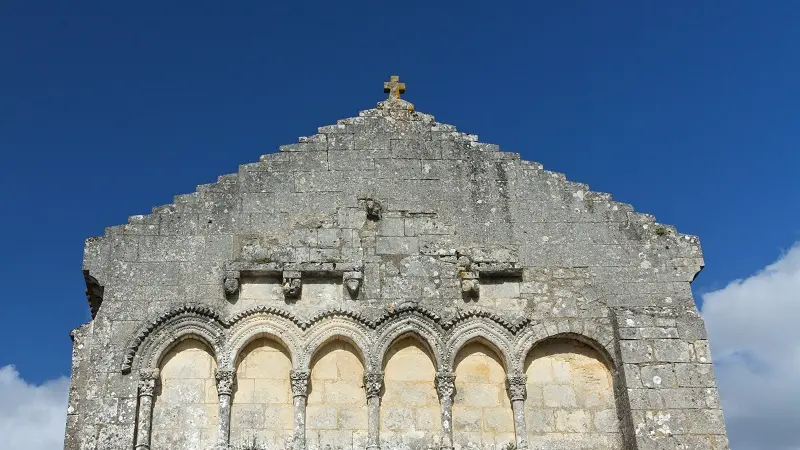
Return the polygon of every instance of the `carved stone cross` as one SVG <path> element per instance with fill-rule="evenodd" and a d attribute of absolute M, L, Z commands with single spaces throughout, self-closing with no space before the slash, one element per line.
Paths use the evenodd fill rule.
<path fill-rule="evenodd" d="M 406 88 L 405 83 L 399 82 L 399 76 L 393 75 L 390 77 L 390 81 L 384 83 L 384 92 L 389 94 L 389 99 L 400 99 L 400 94 L 405 93 Z"/>

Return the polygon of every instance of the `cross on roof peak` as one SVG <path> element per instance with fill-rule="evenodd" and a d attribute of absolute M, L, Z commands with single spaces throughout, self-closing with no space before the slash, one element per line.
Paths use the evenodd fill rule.
<path fill-rule="evenodd" d="M 405 83 L 401 83 L 399 80 L 399 76 L 395 75 L 390 76 L 390 81 L 384 83 L 384 92 L 389 94 L 389 99 L 400 99 L 401 94 L 405 93 L 406 88 Z"/>

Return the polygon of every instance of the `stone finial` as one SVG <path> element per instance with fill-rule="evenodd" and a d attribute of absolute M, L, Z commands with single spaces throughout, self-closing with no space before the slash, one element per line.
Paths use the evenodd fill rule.
<path fill-rule="evenodd" d="M 293 396 L 296 397 L 300 396 L 303 397 L 307 396 L 308 381 L 310 373 L 309 371 L 301 370 L 291 370 L 290 373 L 291 388 Z"/>
<path fill-rule="evenodd" d="M 348 292 L 352 298 L 357 298 L 363 279 L 363 273 L 360 271 L 349 271 L 343 273 L 343 282 Z"/>
<path fill-rule="evenodd" d="M 300 297 L 302 290 L 301 271 L 285 270 L 283 273 L 283 281 L 282 288 L 284 295 L 287 299 L 296 299 Z"/>
<path fill-rule="evenodd" d="M 364 375 L 364 384 L 367 398 L 378 397 L 382 388 L 384 375 L 383 372 L 369 372 Z"/>
<path fill-rule="evenodd" d="M 217 391 L 219 395 L 232 395 L 233 386 L 235 385 L 236 375 L 235 371 L 230 369 L 217 369 L 215 373 L 216 384 L 217 386 Z"/>
<path fill-rule="evenodd" d="M 509 396 L 511 400 L 525 400 L 526 396 L 526 388 L 527 376 L 523 374 L 516 374 L 512 375 L 508 375 L 507 377 Z"/>
<path fill-rule="evenodd" d="M 435 381 L 437 392 L 440 398 L 452 398 L 454 394 L 455 390 L 455 374 L 451 372 L 438 372 L 435 377 Z"/>
<path fill-rule="evenodd" d="M 406 87 L 405 83 L 399 82 L 399 76 L 395 75 L 390 76 L 390 81 L 384 83 L 384 92 L 389 94 L 388 99 L 400 99 L 401 94 L 405 93 Z"/>
<path fill-rule="evenodd" d="M 159 377 L 159 369 L 146 369 L 140 371 L 139 375 L 138 388 L 140 396 L 153 396 L 154 394 L 156 383 Z"/>

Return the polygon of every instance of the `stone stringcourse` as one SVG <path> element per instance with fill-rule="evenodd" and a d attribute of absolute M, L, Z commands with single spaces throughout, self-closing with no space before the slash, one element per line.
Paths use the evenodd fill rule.
<path fill-rule="evenodd" d="M 402 97 L 407 87 L 394 75 L 383 86 L 388 98 L 354 117 L 341 120 L 261 158 L 152 210 L 85 242 L 83 272 L 92 320 L 72 331 L 73 355 L 65 450 L 335 449 L 416 450 L 591 448 L 595 450 L 729 449 L 705 330 L 689 286 L 704 264 L 699 240 L 590 188 L 433 119 Z"/>

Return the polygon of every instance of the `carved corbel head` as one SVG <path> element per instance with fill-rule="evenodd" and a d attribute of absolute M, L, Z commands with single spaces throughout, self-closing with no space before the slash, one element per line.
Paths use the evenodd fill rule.
<path fill-rule="evenodd" d="M 296 299 L 300 297 L 302 290 L 301 272 L 292 270 L 283 270 L 283 281 L 282 288 L 285 298 L 290 299 Z"/>
<path fill-rule="evenodd" d="M 360 271 L 350 271 L 348 272 L 344 272 L 343 277 L 343 282 L 348 292 L 352 298 L 357 298 L 363 279 L 363 273 Z"/>
<path fill-rule="evenodd" d="M 477 299 L 479 295 L 480 287 L 478 271 L 474 269 L 470 258 L 464 255 L 460 255 L 457 261 L 462 294 L 466 298 Z"/>
<path fill-rule="evenodd" d="M 376 221 L 381 219 L 382 211 L 382 207 L 381 203 L 377 200 L 373 199 L 366 199 L 365 204 L 367 217 L 368 219 Z"/>
<path fill-rule="evenodd" d="M 230 271 L 226 271 L 223 282 L 223 284 L 226 295 L 230 296 L 236 294 L 239 289 L 240 271 L 228 270 Z"/>

